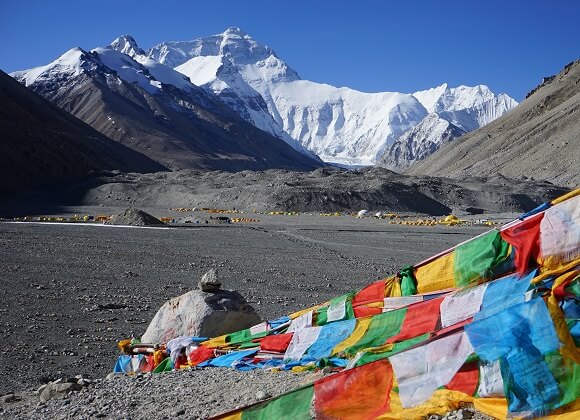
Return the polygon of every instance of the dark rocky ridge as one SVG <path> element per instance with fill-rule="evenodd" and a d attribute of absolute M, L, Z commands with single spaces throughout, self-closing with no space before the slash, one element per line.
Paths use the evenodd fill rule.
<path fill-rule="evenodd" d="M 376 163 L 377 166 L 386 168 L 401 172 L 407 167 L 418 161 L 422 160 L 429 156 L 439 149 L 441 145 L 451 141 L 466 133 L 466 131 L 450 122 L 440 138 L 441 144 L 433 141 L 433 139 L 426 141 L 419 141 L 424 137 L 428 137 L 428 134 L 422 124 L 427 123 L 427 129 L 429 128 L 428 123 L 428 119 L 432 119 L 437 116 L 430 115 L 421 123 L 406 132 L 398 138 Z"/>
<path fill-rule="evenodd" d="M 38 95 L 21 85 L 5 73 L 0 70 L 0 192 L 15 194 L 27 189 L 44 188 L 61 184 L 69 184 L 83 179 L 104 170 L 118 170 L 130 172 L 149 172 L 167 170 L 163 166 L 147 157 L 108 138 L 73 116 L 63 111 Z"/>

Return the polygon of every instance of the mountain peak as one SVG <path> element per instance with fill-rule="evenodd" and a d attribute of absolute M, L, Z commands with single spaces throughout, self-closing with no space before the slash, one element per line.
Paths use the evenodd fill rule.
<path fill-rule="evenodd" d="M 456 87 L 449 87 L 447 83 L 444 83 L 439 86 L 427 90 L 415 92 L 413 94 L 429 112 L 438 112 L 453 111 L 481 106 L 485 102 L 496 99 L 496 95 L 491 91 L 487 85 L 481 85 L 472 86 L 460 85 Z M 517 103 L 513 99 L 514 107 Z"/>
<path fill-rule="evenodd" d="M 448 83 L 444 83 L 436 87 L 421 91 L 413 93 L 413 96 L 418 99 L 421 104 L 430 112 L 434 110 L 436 104 L 443 95 L 443 94 L 449 90 Z"/>
<path fill-rule="evenodd" d="M 227 70 L 221 70 L 228 72 L 237 72 L 252 66 L 259 73 L 255 76 L 269 80 L 288 81 L 301 79 L 297 73 L 278 57 L 270 47 L 257 41 L 238 27 L 229 27 L 222 33 L 189 41 L 174 41 L 164 42 L 151 48 L 148 52 L 148 57 L 161 63 L 173 68 L 181 67 L 180 71 L 184 69 L 183 64 L 187 69 L 191 69 L 197 74 L 185 73 L 193 80 L 199 80 L 198 75 L 207 72 L 209 63 L 212 63 L 212 69 L 219 58 L 218 69 L 223 64 Z"/>
<path fill-rule="evenodd" d="M 110 48 L 133 57 L 137 55 L 145 55 L 145 52 L 139 48 L 134 38 L 130 35 L 125 34 L 119 37 L 114 40 L 109 46 Z"/>
<path fill-rule="evenodd" d="M 79 47 L 74 47 L 49 64 L 31 69 L 27 70 L 14 72 L 9 75 L 24 83 L 27 87 L 35 83 L 38 78 L 49 78 L 54 76 L 54 74 L 66 74 L 70 76 L 81 74 L 83 67 L 94 65 L 94 60 L 91 59 L 89 54 Z"/>
<path fill-rule="evenodd" d="M 234 62 L 238 64 L 252 64 L 266 59 L 271 56 L 275 56 L 274 51 L 267 46 L 258 42 L 245 32 L 238 27 L 230 27 L 221 34 L 206 38 L 202 38 L 198 40 L 202 45 L 215 44 L 217 48 L 215 51 L 218 55 L 226 57 Z"/>
<path fill-rule="evenodd" d="M 238 35 L 242 37 L 249 36 L 247 33 L 240 28 L 238 27 L 228 27 L 223 33 L 223 35 Z"/>

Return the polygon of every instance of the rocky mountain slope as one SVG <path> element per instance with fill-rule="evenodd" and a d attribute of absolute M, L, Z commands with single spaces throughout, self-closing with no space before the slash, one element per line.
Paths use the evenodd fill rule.
<path fill-rule="evenodd" d="M 491 176 L 498 174 L 510 178 L 545 180 L 561 185 L 576 187 L 580 184 L 580 120 L 580 60 L 569 64 L 557 75 L 547 78 L 518 106 L 507 114 L 482 128 L 463 136 L 452 144 L 447 145 L 427 159 L 409 168 L 408 173 L 452 177 L 460 179 L 467 176 Z"/>
<path fill-rule="evenodd" d="M 238 28 L 229 28 L 223 33 L 190 41 L 161 43 L 147 51 L 148 57 L 167 65 L 190 77 L 193 83 L 217 94 L 227 105 L 254 125 L 277 136 L 294 145 L 297 141 L 326 161 L 349 165 L 371 165 L 384 155 L 401 136 L 435 114 L 438 118 L 467 132 L 486 124 L 514 107 L 518 103 L 504 94 L 496 96 L 485 86 L 450 88 L 446 85 L 413 94 L 391 92 L 369 93 L 302 80 L 296 71 L 278 57 L 272 49 L 259 43 Z M 427 134 L 413 134 L 413 155 L 422 157 L 424 153 L 417 154 L 415 150 L 420 149 L 427 153 L 459 133 L 455 131 L 444 132 L 427 130 Z M 398 154 L 397 165 L 391 165 L 391 159 L 384 158 L 384 165 L 396 167 L 408 165 L 403 161 L 407 154 Z M 126 48 L 127 53 L 144 54 L 139 48 Z M 406 145 L 410 134 L 399 142 Z M 430 126 L 424 122 L 423 131 Z"/>
<path fill-rule="evenodd" d="M 78 181 L 104 170 L 118 170 L 126 172 L 150 172 L 166 170 L 163 166 L 147 157 L 108 138 L 78 119 L 61 110 L 33 92 L 27 89 L 6 74 L 0 71 L 0 129 L 2 133 L 0 137 L 0 192 L 14 194 L 30 189 L 53 186 Z"/>
<path fill-rule="evenodd" d="M 292 171 L 272 170 L 258 172 L 242 171 L 237 173 L 193 171 L 187 170 L 147 175 L 121 174 L 94 179 L 64 191 L 61 197 L 56 197 L 60 205 L 121 206 L 144 208 L 195 207 L 214 207 L 247 210 L 269 211 L 274 210 L 312 212 L 358 211 L 364 209 L 379 211 L 409 212 L 436 215 L 444 215 L 453 212 L 478 214 L 482 213 L 527 211 L 546 201 L 569 191 L 547 183 L 529 182 L 507 182 L 502 178 L 470 178 L 462 180 L 448 180 L 443 178 L 406 176 L 381 168 L 368 168 L 357 171 L 321 168 L 315 171 L 297 173 Z"/>
<path fill-rule="evenodd" d="M 377 162 L 377 166 L 388 168 L 395 170 L 400 170 L 416 162 L 424 159 L 436 151 L 443 144 L 461 136 L 466 133 L 466 131 L 450 122 L 441 118 L 436 113 L 432 113 L 427 116 L 417 125 L 409 130 L 399 137 L 387 151 L 381 156 Z"/>
<path fill-rule="evenodd" d="M 234 170 L 280 168 L 296 170 L 308 170 L 322 166 L 322 162 L 312 157 L 297 152 L 279 139 L 246 122 L 210 94 L 194 85 L 183 75 L 155 61 L 145 58 L 140 62 L 112 48 L 97 48 L 90 52 L 75 47 L 48 65 L 11 74 L 19 81 L 64 110 L 74 115 L 109 137 L 156 160 L 171 169 L 193 168 Z"/>

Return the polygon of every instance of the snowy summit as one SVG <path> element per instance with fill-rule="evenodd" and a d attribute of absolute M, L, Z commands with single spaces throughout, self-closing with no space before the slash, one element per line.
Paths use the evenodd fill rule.
<path fill-rule="evenodd" d="M 186 75 L 196 84 L 214 92 L 229 106 L 257 127 L 283 138 L 292 145 L 292 139 L 320 156 L 323 160 L 348 165 L 371 165 L 377 163 L 403 135 L 423 122 L 423 127 L 433 123 L 433 113 L 441 120 L 438 131 L 424 141 L 430 141 L 437 146 L 450 139 L 449 132 L 442 137 L 441 124 L 451 124 L 459 129 L 451 131 L 452 137 L 475 129 L 502 115 L 518 103 L 504 93 L 496 97 L 486 86 L 450 88 L 445 84 L 435 88 L 411 94 L 391 92 L 377 93 L 365 93 L 347 88 L 341 88 L 300 79 L 298 73 L 281 60 L 272 49 L 259 43 L 239 28 L 229 28 L 223 33 L 191 41 L 165 42 L 150 49 L 147 54 L 151 58 L 173 68 Z"/>
<path fill-rule="evenodd" d="M 70 51 L 49 65 L 12 74 L 28 86 L 41 77 L 58 79 L 60 73 L 78 74 L 85 65 L 104 65 L 125 81 L 137 84 L 152 95 L 161 90 L 164 83 L 186 92 L 194 92 L 200 87 L 252 125 L 277 137 L 304 155 L 343 165 L 379 165 L 398 170 L 426 157 L 435 151 L 443 144 L 493 121 L 518 104 L 506 94 L 495 95 L 486 85 L 449 87 L 446 83 L 437 87 L 413 93 L 384 92 L 366 93 L 345 87 L 340 88 L 303 79 L 269 47 L 258 42 L 240 28 L 232 27 L 222 33 L 189 41 L 162 42 L 146 51 L 140 48 L 132 36 L 124 35 L 116 39 L 106 48 L 97 48 L 88 53 L 78 48 Z"/>

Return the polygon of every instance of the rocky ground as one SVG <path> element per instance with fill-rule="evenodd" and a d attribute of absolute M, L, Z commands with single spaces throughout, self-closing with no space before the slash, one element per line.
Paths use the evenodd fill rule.
<path fill-rule="evenodd" d="M 271 319 L 326 300 L 391 274 L 404 265 L 416 262 L 484 231 L 484 227 L 430 227 L 391 225 L 385 220 L 314 216 L 260 216 L 260 222 L 236 225 L 203 224 L 177 228 L 133 228 L 101 225 L 25 224 L 0 222 L 0 271 L 2 275 L 3 293 L 0 299 L 0 337 L 3 343 L 0 366 L 0 418 L 58 418 L 81 417 L 139 418 L 184 415 L 189 418 L 206 417 L 282 392 L 314 378 L 308 375 L 280 375 L 264 372 L 241 373 L 219 369 L 173 373 L 150 376 L 104 380 L 113 367 L 117 354 L 116 341 L 133 335 L 140 336 L 158 308 L 168 299 L 195 288 L 200 277 L 210 268 L 218 268 L 225 288 L 241 292 L 264 319 Z M 43 383 L 80 374 L 96 381 L 65 398 L 40 403 L 36 391 Z M 87 208 L 62 209 L 65 213 L 89 212 Z M 148 209 L 155 216 L 165 215 L 166 209 Z M 91 210 L 95 213 L 114 209 L 100 207 Z"/>

